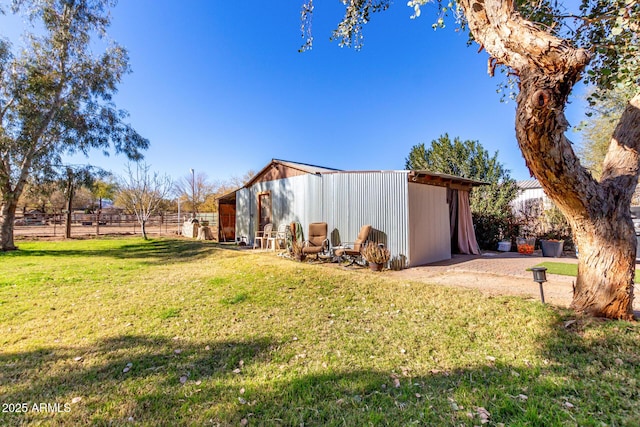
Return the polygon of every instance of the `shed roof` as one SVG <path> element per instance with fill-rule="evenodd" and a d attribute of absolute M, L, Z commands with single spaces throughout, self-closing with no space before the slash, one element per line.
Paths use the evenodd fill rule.
<path fill-rule="evenodd" d="M 525 190 L 528 189 L 538 189 L 542 188 L 542 187 L 537 179 L 531 179 L 527 180 L 517 181 L 517 186 L 521 189 Z"/>
<path fill-rule="evenodd" d="M 312 174 L 319 174 L 329 172 L 333 172 L 340 171 L 337 169 L 330 168 L 304 163 L 288 161 L 274 158 L 262 169 L 253 176 L 243 187 L 249 187 L 262 177 L 266 173 L 273 168 L 279 166 L 283 166 L 300 172 Z"/>
<path fill-rule="evenodd" d="M 450 186 L 466 188 L 484 185 L 488 185 L 488 183 L 482 181 L 460 177 L 452 175 L 424 170 L 414 170 L 410 171 L 404 170 L 396 172 L 403 172 L 408 174 L 408 178 L 413 182 L 442 186 Z M 372 173 L 381 171 L 347 171 L 305 163 L 283 160 L 274 158 L 262 169 L 253 176 L 242 188 L 250 187 L 264 175 L 270 171 L 274 166 L 282 166 L 296 170 L 305 173 L 313 174 L 348 173 Z M 219 199 L 230 199 L 240 188 L 237 189 L 218 198 Z"/>
<path fill-rule="evenodd" d="M 441 173 L 434 172 L 426 170 L 413 170 L 409 172 L 409 177 L 412 182 L 416 182 L 428 184 L 444 186 L 452 184 L 456 185 L 460 185 L 468 187 L 472 187 L 484 185 L 489 185 L 489 183 L 482 181 Z"/>
<path fill-rule="evenodd" d="M 272 163 L 277 162 L 286 166 L 301 170 L 310 173 L 315 173 L 332 172 L 341 171 L 338 169 L 325 167 L 303 163 L 297 162 L 293 162 L 284 160 L 276 159 L 272 159 Z"/>

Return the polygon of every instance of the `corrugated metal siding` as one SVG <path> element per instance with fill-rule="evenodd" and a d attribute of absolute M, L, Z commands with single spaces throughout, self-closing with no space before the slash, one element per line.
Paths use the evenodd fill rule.
<path fill-rule="evenodd" d="M 412 266 L 422 265 L 451 258 L 450 221 L 447 200 L 447 188 L 413 183 L 409 183 L 409 222 L 411 231 L 410 236 L 410 257 Z"/>
<path fill-rule="evenodd" d="M 546 195 L 542 189 L 543 188 L 536 188 L 534 189 L 526 189 L 521 191 L 520 193 L 511 203 L 512 208 L 517 212 L 523 210 L 525 205 L 528 200 L 539 199 L 543 201 L 544 209 L 549 209 L 554 205 L 551 201 Z"/>
<path fill-rule="evenodd" d="M 408 179 L 406 171 L 382 171 L 380 172 L 357 172 L 331 173 L 319 175 L 311 174 L 255 184 L 248 189 L 239 190 L 237 198 L 237 236 L 248 236 L 251 245 L 254 237 L 256 224 L 254 217 L 257 210 L 257 199 L 260 192 L 270 191 L 272 196 L 272 218 L 275 225 L 296 221 L 301 223 L 306 235 L 310 222 L 327 222 L 332 247 L 355 240 L 362 225 L 371 224 L 374 230 L 370 240 L 384 243 L 392 253 L 392 268 L 402 268 L 415 264 L 410 255 L 409 200 Z M 448 212 L 446 200 L 439 200 L 443 207 Z M 435 188 L 444 191 L 444 188 L 422 185 L 422 187 Z"/>
<path fill-rule="evenodd" d="M 300 222 L 306 231 L 310 223 L 323 221 L 322 214 L 321 198 L 322 190 L 322 178 L 318 175 L 309 174 L 277 180 L 256 183 L 247 189 L 240 190 L 246 192 L 246 197 L 242 196 L 242 204 L 246 204 L 249 208 L 239 209 L 240 197 L 236 198 L 238 220 L 243 215 L 242 228 L 243 235 L 248 236 L 249 244 L 253 244 L 258 221 L 256 216 L 258 195 L 265 192 L 270 192 L 271 196 L 272 210 L 271 217 L 275 229 L 282 223 Z M 239 232 L 241 226 L 237 226 Z"/>
<path fill-rule="evenodd" d="M 355 172 L 327 174 L 323 175 L 323 218 L 328 224 L 332 245 L 354 241 L 362 225 L 371 224 L 374 230 L 371 239 L 385 244 L 392 253 L 393 267 L 403 268 L 407 263 L 409 255 L 408 236 L 408 208 L 407 171 L 384 171 L 359 173 Z"/>

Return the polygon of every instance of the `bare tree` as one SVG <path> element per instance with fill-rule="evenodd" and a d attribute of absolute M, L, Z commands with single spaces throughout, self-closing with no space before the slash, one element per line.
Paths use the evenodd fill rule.
<path fill-rule="evenodd" d="M 118 204 L 134 213 L 141 226 L 143 238 L 148 239 L 146 228 L 146 224 L 150 216 L 158 210 L 173 188 L 173 183 L 168 175 L 161 175 L 157 172 L 151 172 L 149 164 L 137 162 L 134 170 L 129 163 L 126 168 L 126 176 L 121 179 L 119 185 L 119 191 L 116 199 Z"/>
<path fill-rule="evenodd" d="M 209 182 L 206 174 L 202 172 L 194 173 L 182 177 L 174 184 L 176 193 L 185 209 L 192 212 L 193 218 L 198 213 L 200 208 L 211 194 L 215 192 L 215 186 Z"/>

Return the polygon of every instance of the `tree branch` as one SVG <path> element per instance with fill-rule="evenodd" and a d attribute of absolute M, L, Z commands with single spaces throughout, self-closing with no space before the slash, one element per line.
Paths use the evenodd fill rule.
<path fill-rule="evenodd" d="M 15 96 L 11 98 L 0 112 L 0 122 L 3 120 L 5 115 L 8 110 L 12 105 L 15 100 Z"/>
<path fill-rule="evenodd" d="M 459 3 L 463 9 L 470 29 L 474 37 L 497 62 L 510 67 L 520 74 L 524 69 L 532 67 L 544 69 L 553 74 L 558 73 L 565 73 L 569 70 L 578 75 L 591 59 L 589 53 L 583 49 L 576 49 L 567 41 L 555 36 L 524 19 L 515 9 L 514 0 L 487 0 L 483 1 L 471 0 L 461 0 Z"/>
<path fill-rule="evenodd" d="M 640 169 L 640 93 L 637 93 L 630 101 L 619 121 L 614 132 L 608 151 L 603 163 L 603 170 L 601 182 L 607 194 L 609 188 L 617 188 L 616 197 L 626 197 L 630 201 L 638 181 L 638 173 Z M 620 195 L 620 189 L 624 189 Z"/>

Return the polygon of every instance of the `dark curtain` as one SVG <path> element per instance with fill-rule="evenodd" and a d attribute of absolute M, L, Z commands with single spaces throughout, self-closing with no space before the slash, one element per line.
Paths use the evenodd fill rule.
<path fill-rule="evenodd" d="M 447 187 L 447 202 L 449 206 L 450 224 L 450 228 L 451 250 L 452 253 L 459 253 L 457 232 L 458 226 L 458 191 Z"/>
<path fill-rule="evenodd" d="M 460 190 L 458 193 L 458 248 L 461 254 L 480 254 L 479 247 L 476 238 L 472 219 L 472 215 L 470 205 L 469 191 Z"/>

